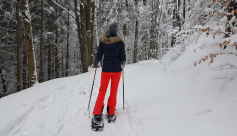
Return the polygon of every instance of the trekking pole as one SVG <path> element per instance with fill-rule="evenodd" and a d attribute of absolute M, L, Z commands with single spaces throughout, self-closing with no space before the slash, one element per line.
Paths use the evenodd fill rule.
<path fill-rule="evenodd" d="M 93 89 L 95 78 L 97 67 L 95 70 L 93 82 L 90 96 L 88 107 L 89 113 L 89 118 L 90 116 L 90 103 Z"/>
<path fill-rule="evenodd" d="M 124 66 L 122 70 L 123 82 L 123 110 L 124 108 Z"/>

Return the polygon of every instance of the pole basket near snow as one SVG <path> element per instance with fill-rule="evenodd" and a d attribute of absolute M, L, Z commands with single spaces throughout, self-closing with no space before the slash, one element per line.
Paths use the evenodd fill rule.
<path fill-rule="evenodd" d="M 124 104 L 124 66 L 122 70 L 123 82 L 123 109 L 125 109 Z"/>
<path fill-rule="evenodd" d="M 95 68 L 95 70 L 93 82 L 90 96 L 88 107 L 89 113 L 89 118 L 90 116 L 90 103 L 93 89 L 95 78 L 97 68 Z"/>

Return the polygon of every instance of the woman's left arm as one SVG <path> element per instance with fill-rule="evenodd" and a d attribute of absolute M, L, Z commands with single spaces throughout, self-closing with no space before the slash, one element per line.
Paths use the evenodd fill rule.
<path fill-rule="evenodd" d="M 126 62 L 126 58 L 125 47 L 124 42 L 120 42 L 121 47 L 120 50 L 120 59 L 121 63 L 125 63 Z"/>

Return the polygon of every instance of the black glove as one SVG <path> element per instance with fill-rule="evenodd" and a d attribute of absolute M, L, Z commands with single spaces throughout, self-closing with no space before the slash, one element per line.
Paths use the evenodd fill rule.
<path fill-rule="evenodd" d="M 122 68 L 124 68 L 125 67 L 125 63 L 123 61 L 121 64 Z"/>
<path fill-rule="evenodd" d="M 98 68 L 98 63 L 93 62 L 95 63 L 92 65 L 92 68 Z"/>

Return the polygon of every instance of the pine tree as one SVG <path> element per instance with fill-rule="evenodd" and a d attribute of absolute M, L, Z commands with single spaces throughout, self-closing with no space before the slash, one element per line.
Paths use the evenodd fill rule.
<path fill-rule="evenodd" d="M 37 75 L 36 68 L 35 64 L 36 65 L 34 57 L 34 52 L 32 36 L 32 35 L 31 18 L 29 10 L 28 0 L 20 0 L 22 13 L 23 20 L 25 32 L 26 49 L 29 71 L 30 86 L 32 86 L 37 80 Z"/>
<path fill-rule="evenodd" d="M 41 0 L 41 24 L 40 28 L 41 26 L 40 33 L 41 31 L 40 36 L 40 62 L 39 77 L 39 82 L 43 82 L 45 80 L 44 77 L 44 49 L 43 45 L 44 47 L 43 42 L 43 33 L 44 29 L 43 31 L 44 24 L 44 20 L 43 22 L 44 18 L 44 0 Z"/>
<path fill-rule="evenodd" d="M 21 83 L 20 85 L 21 79 L 21 61 L 20 54 L 21 56 L 20 52 L 21 54 L 20 50 L 21 52 L 20 36 L 20 18 L 19 13 L 20 11 L 19 6 L 20 2 L 19 4 L 20 1 L 17 1 L 16 6 L 16 22 L 17 20 L 16 27 L 16 33 L 17 49 L 17 54 L 16 52 L 17 56 L 17 91 L 20 91 L 21 89 Z"/>

